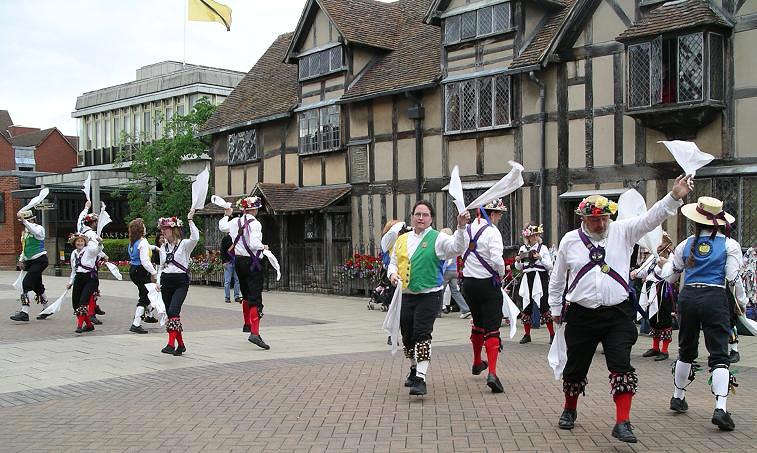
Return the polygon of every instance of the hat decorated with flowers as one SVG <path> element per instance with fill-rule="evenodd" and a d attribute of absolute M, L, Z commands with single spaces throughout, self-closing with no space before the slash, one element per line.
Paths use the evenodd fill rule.
<path fill-rule="evenodd" d="M 239 199 L 236 203 L 236 207 L 241 210 L 254 209 L 258 209 L 262 207 L 262 199 L 257 196 L 249 196 Z"/>
<path fill-rule="evenodd" d="M 579 204 L 575 212 L 579 215 L 584 216 L 596 216 L 613 215 L 617 213 L 618 207 L 616 203 L 607 199 L 606 197 L 598 195 L 591 195 L 591 196 L 584 198 Z"/>
<path fill-rule="evenodd" d="M 72 245 L 75 245 L 76 240 L 78 239 L 82 239 L 86 242 L 88 242 L 89 238 L 84 234 L 76 232 L 69 234 L 67 241 Z"/>
<path fill-rule="evenodd" d="M 163 217 L 159 218 L 157 223 L 159 228 L 171 228 L 182 227 L 183 223 L 180 219 L 175 216 L 170 217 Z"/>
<path fill-rule="evenodd" d="M 507 207 L 504 204 L 501 198 L 492 201 L 482 207 L 484 210 L 491 211 L 507 211 Z"/>
<path fill-rule="evenodd" d="M 538 225 L 529 223 L 524 228 L 522 232 L 523 237 L 528 237 L 544 233 L 543 225 L 541 224 Z"/>
<path fill-rule="evenodd" d="M 98 221 L 99 217 L 98 214 L 94 213 L 89 213 L 83 218 L 82 223 L 87 224 Z"/>

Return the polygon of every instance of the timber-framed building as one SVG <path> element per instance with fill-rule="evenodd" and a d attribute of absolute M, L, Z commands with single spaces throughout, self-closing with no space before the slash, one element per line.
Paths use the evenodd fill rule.
<path fill-rule="evenodd" d="M 509 159 L 524 164 L 526 186 L 507 200 L 510 209 L 501 224 L 506 246 L 517 247 L 522 224 L 530 220 L 544 223 L 548 243 L 577 225 L 573 210 L 582 197 L 596 190 L 615 198 L 632 186 L 651 202 L 666 193 L 679 169 L 659 140 L 694 139 L 702 150 L 714 154 L 717 160 L 698 173 L 697 192 L 717 195 L 738 218 L 734 234 L 746 247 L 757 242 L 757 138 L 757 128 L 749 126 L 757 116 L 757 57 L 757 2 L 736 0 L 400 0 L 390 3 L 367 0 L 308 0 L 294 32 L 279 36 L 199 133 L 213 136 L 214 193 L 231 198 L 254 192 L 265 196 L 264 234 L 275 249 L 311 244 L 317 253 L 304 259 L 339 260 L 329 250 L 339 243 L 352 250 L 376 250 L 386 219 L 405 218 L 411 205 L 422 196 L 436 205 L 435 224 L 439 227 L 452 223 L 455 213 L 445 190 L 452 167 L 458 164 L 467 196 L 476 197 L 509 170 Z M 666 225 L 674 240 L 686 233 L 687 224 Z M 215 243 L 213 222 L 208 222 L 208 246 Z"/>

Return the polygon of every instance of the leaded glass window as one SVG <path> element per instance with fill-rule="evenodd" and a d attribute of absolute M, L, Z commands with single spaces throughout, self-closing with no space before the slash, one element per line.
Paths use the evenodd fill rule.
<path fill-rule="evenodd" d="M 714 100 L 723 100 L 724 69 L 724 41 L 722 35 L 713 34 L 709 34 L 710 43 L 709 53 L 710 57 L 709 65 L 710 69 L 710 98 Z"/>
<path fill-rule="evenodd" d="M 341 134 L 340 107 L 335 105 L 304 111 L 299 114 L 300 148 L 300 154 L 308 154 L 338 149 L 341 145 Z"/>
<path fill-rule="evenodd" d="M 228 160 L 229 164 L 244 162 L 259 159 L 257 133 L 256 128 L 229 134 L 227 138 Z"/>
<path fill-rule="evenodd" d="M 332 47 L 332 48 L 306 55 L 299 59 L 299 79 L 301 80 L 312 77 L 315 77 L 339 70 L 344 69 L 343 52 L 342 46 Z"/>
<path fill-rule="evenodd" d="M 444 44 L 452 44 L 464 40 L 468 40 L 508 31 L 511 27 L 511 15 L 510 2 L 504 2 L 491 6 L 485 7 L 475 10 L 448 17 L 444 21 Z"/>
<path fill-rule="evenodd" d="M 509 125 L 511 120 L 510 109 L 510 76 L 504 75 L 493 76 L 450 83 L 445 85 L 445 132 L 451 133 L 458 132 L 465 132 L 488 129 L 493 127 Z"/>
<path fill-rule="evenodd" d="M 703 92 L 703 54 L 704 42 L 702 33 L 695 33 L 678 37 L 678 57 L 679 61 L 678 84 L 678 101 L 683 102 L 697 100 L 701 100 Z"/>

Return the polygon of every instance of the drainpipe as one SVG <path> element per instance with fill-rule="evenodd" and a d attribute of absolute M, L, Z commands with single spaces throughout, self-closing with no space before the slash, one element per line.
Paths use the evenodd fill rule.
<path fill-rule="evenodd" d="M 423 120 L 425 116 L 425 110 L 422 104 L 420 94 L 416 97 L 412 97 L 415 99 L 415 104 L 407 110 L 408 118 L 414 120 L 415 128 L 415 152 L 416 158 L 415 162 L 416 168 L 416 200 L 420 200 L 421 198 L 423 175 L 423 161 L 422 157 L 423 149 Z"/>
<path fill-rule="evenodd" d="M 539 105 L 540 127 L 540 154 L 539 185 L 539 210 L 538 223 L 544 224 L 547 218 L 546 205 L 547 196 L 546 177 L 546 109 L 545 103 L 546 89 L 544 82 L 536 77 L 534 71 L 530 71 L 528 75 L 530 80 L 539 87 Z M 545 239 L 549 241 L 550 237 L 548 225 L 546 229 Z"/>

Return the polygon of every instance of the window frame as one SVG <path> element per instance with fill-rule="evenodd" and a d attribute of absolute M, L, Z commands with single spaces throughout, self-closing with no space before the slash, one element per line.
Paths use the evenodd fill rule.
<path fill-rule="evenodd" d="M 260 136 L 260 132 L 257 128 L 253 128 L 230 133 L 227 136 L 227 162 L 229 166 L 244 164 L 252 162 L 259 162 L 262 158 L 262 151 L 261 147 L 262 141 Z M 251 133 L 254 135 L 252 142 L 253 153 L 243 153 L 240 155 L 243 159 L 238 159 L 232 160 L 231 149 L 230 145 L 233 135 L 235 141 L 238 141 Z"/>
<path fill-rule="evenodd" d="M 513 23 L 511 0 L 483 6 L 479 8 L 463 12 L 445 17 L 443 24 L 442 42 L 444 46 L 448 46 L 465 42 L 473 41 L 511 32 L 515 30 Z M 463 37 L 463 16 L 472 14 L 475 14 L 474 27 L 475 31 L 473 36 Z M 508 22 L 503 29 L 499 29 L 495 28 L 496 22 L 496 15 L 497 7 L 507 7 L 508 18 Z M 489 33 L 480 33 L 481 15 L 488 10 L 490 29 Z M 447 23 L 453 19 L 457 25 L 457 31 L 456 36 L 451 41 L 448 32 Z"/>
<path fill-rule="evenodd" d="M 341 108 L 338 104 L 333 104 L 301 111 L 298 116 L 298 155 L 311 155 L 336 151 L 343 149 L 344 147 L 342 143 L 343 135 Z M 333 128 L 329 133 L 331 136 L 328 143 L 335 146 L 324 147 L 325 126 L 332 123 L 323 123 L 324 115 L 324 111 L 326 117 L 331 119 L 338 118 L 338 125 L 335 138 Z"/>
<path fill-rule="evenodd" d="M 479 132 L 513 127 L 512 100 L 512 76 L 504 73 L 495 74 L 453 81 L 443 85 L 444 101 L 444 134 L 449 135 Z M 497 101 L 500 94 L 497 82 L 499 78 L 506 78 L 507 105 L 505 109 L 507 122 L 498 122 L 496 119 L 500 118 Z M 488 103 L 481 98 L 482 81 L 489 79 L 489 94 L 491 98 L 488 102 L 492 113 L 489 117 L 489 125 L 481 125 L 481 106 Z M 471 106 L 474 110 L 474 124 L 471 128 L 465 121 L 467 109 L 465 101 L 463 87 L 473 86 L 474 91 Z M 457 116 L 457 129 L 451 129 L 450 124 L 454 119 L 450 111 L 452 97 L 456 97 Z"/>
<path fill-rule="evenodd" d="M 338 45 L 304 55 L 298 58 L 298 80 L 302 81 L 314 79 L 339 72 L 347 69 L 345 60 L 344 49 L 343 45 Z M 319 67 L 316 73 L 312 71 L 312 61 L 319 61 Z M 334 57 L 338 53 L 340 62 L 339 66 L 335 66 L 336 63 Z M 321 63 L 327 63 L 328 67 L 325 71 L 322 68 Z M 307 72 L 303 71 L 306 66 L 308 68 Z"/>

